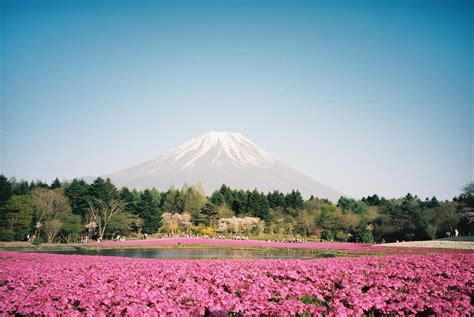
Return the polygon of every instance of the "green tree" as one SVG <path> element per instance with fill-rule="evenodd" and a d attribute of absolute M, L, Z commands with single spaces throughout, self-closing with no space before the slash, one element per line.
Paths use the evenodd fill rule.
<path fill-rule="evenodd" d="M 151 234 L 155 233 L 162 224 L 162 213 L 159 205 L 153 197 L 150 190 L 146 189 L 141 196 L 137 206 L 137 210 L 138 214 L 143 220 L 143 224 L 142 231 L 145 233 Z"/>
<path fill-rule="evenodd" d="M 422 220 L 424 223 L 424 227 L 426 232 L 430 237 L 432 240 L 436 239 L 441 228 L 442 224 L 442 222 L 438 214 L 438 212 L 437 208 L 431 208 L 425 210 L 422 215 Z"/>
<path fill-rule="evenodd" d="M 46 234 L 50 239 L 55 237 L 54 233 L 58 225 L 57 221 L 51 222 L 58 219 L 64 213 L 70 212 L 71 208 L 68 199 L 65 197 L 60 189 L 53 190 L 42 188 L 37 188 L 33 190 L 32 195 L 33 202 L 35 206 L 34 213 L 35 220 L 37 221 L 36 226 L 36 236 L 38 236 L 40 231 Z"/>
<path fill-rule="evenodd" d="M 224 204 L 225 202 L 225 198 L 220 191 L 214 191 L 211 196 L 210 198 L 210 202 L 216 205 L 216 206 L 220 206 Z"/>
<path fill-rule="evenodd" d="M 13 193 L 12 190 L 12 186 L 10 182 L 4 175 L 0 175 L 0 206 L 5 205 L 8 200 L 9 200 Z"/>
<path fill-rule="evenodd" d="M 207 226 L 210 226 L 215 225 L 215 221 L 217 220 L 218 213 L 217 206 L 211 203 L 207 203 L 202 207 L 201 211 L 202 219 L 203 223 Z"/>
<path fill-rule="evenodd" d="M 435 209 L 438 216 L 445 230 L 448 230 L 453 236 L 461 217 L 461 215 L 458 210 L 459 206 L 457 202 L 445 202 Z"/>
<path fill-rule="evenodd" d="M 4 208 L 0 208 L 0 231 L 4 231 L 0 236 L 4 236 L 9 237 L 8 240 L 12 239 L 17 240 L 24 240 L 29 233 L 33 214 L 33 202 L 31 196 L 27 195 L 12 195 Z"/>
<path fill-rule="evenodd" d="M 98 177 L 89 187 L 89 193 L 93 201 L 100 201 L 104 203 L 109 203 L 113 200 L 117 200 L 119 198 L 119 194 L 117 189 L 108 177 L 105 181 L 102 177 Z"/>
<path fill-rule="evenodd" d="M 224 199 L 224 201 L 228 206 L 232 206 L 233 200 L 234 202 L 234 197 L 232 189 L 227 186 L 228 185 L 223 184 L 219 190 Z"/>
<path fill-rule="evenodd" d="M 184 211 L 187 211 L 191 213 L 200 211 L 206 202 L 206 198 L 201 189 L 195 186 L 191 186 L 193 187 L 189 187 L 185 195 L 184 204 Z"/>
<path fill-rule="evenodd" d="M 296 219 L 296 225 L 295 230 L 300 234 L 304 236 L 309 236 L 315 233 L 317 229 L 316 222 L 316 215 L 313 213 L 306 211 L 304 211 L 299 214 L 298 215 Z"/>
<path fill-rule="evenodd" d="M 116 215 L 110 222 L 107 228 L 106 236 L 124 235 L 128 235 L 133 232 L 137 232 L 141 229 L 143 224 L 143 220 L 138 216 L 134 214 L 127 212 L 121 212 Z"/>
<path fill-rule="evenodd" d="M 126 207 L 126 203 L 118 199 L 113 199 L 109 201 L 105 201 L 98 199 L 94 201 L 89 201 L 89 219 L 91 223 L 95 223 L 97 225 L 98 237 L 101 241 L 102 240 L 109 224 L 119 213 L 124 212 Z"/>
<path fill-rule="evenodd" d="M 162 208 L 163 212 L 168 212 L 173 213 L 178 212 L 178 210 L 176 202 L 177 196 L 177 191 L 176 189 L 173 185 L 164 195 L 162 202 Z"/>
<path fill-rule="evenodd" d="M 459 197 L 456 198 L 456 201 L 458 201 L 466 206 L 470 207 L 474 207 L 474 182 L 471 182 L 465 186 L 464 187 L 462 193 Z M 0 187 L 1 189 L 1 184 Z"/>
<path fill-rule="evenodd" d="M 136 190 L 131 191 L 126 187 L 122 187 L 122 188 L 119 193 L 119 198 L 127 204 L 127 210 L 135 214 L 137 214 L 138 213 L 137 208 L 138 203 L 140 199 L 140 195 L 142 195 Z"/>
<path fill-rule="evenodd" d="M 69 243 L 73 242 L 77 242 L 82 231 L 83 231 L 83 227 L 81 221 L 81 216 L 70 212 L 62 214 L 59 219 L 62 224 L 59 233 L 59 235 L 64 242 Z"/>
<path fill-rule="evenodd" d="M 89 186 L 84 180 L 80 179 L 73 179 L 64 189 L 64 194 L 69 200 L 73 213 L 80 215 L 83 220 L 85 220 L 87 214 L 89 209 L 89 203 L 87 203 L 93 199 L 90 192 Z"/>
<path fill-rule="evenodd" d="M 369 196 L 366 198 L 362 198 L 362 202 L 363 202 L 369 206 L 376 206 L 380 205 L 382 201 L 381 200 L 377 194 L 373 194 L 375 195 Z"/>
<path fill-rule="evenodd" d="M 459 203 L 460 215 L 460 220 L 458 225 L 462 235 L 474 235 L 474 181 L 464 186 L 462 194 L 454 199 L 456 201 Z"/>
<path fill-rule="evenodd" d="M 50 189 L 54 189 L 61 188 L 61 183 L 58 178 L 55 178 L 50 187 Z"/>
<path fill-rule="evenodd" d="M 292 208 L 296 210 L 299 210 L 303 208 L 304 206 L 304 200 L 299 191 L 292 190 L 292 192 L 287 194 L 285 198 L 285 203 L 287 208 Z"/>
<path fill-rule="evenodd" d="M 267 195 L 267 199 L 269 203 L 269 207 L 273 209 L 279 207 L 286 208 L 285 195 L 277 190 Z"/>
<path fill-rule="evenodd" d="M 268 220 L 269 216 L 269 206 L 267 198 L 263 193 L 261 193 L 256 189 L 255 189 L 250 193 L 249 198 L 249 202 L 250 214 L 254 216 L 264 220 Z"/>
<path fill-rule="evenodd" d="M 12 190 L 14 195 L 23 195 L 30 194 L 29 185 L 27 181 L 23 180 L 20 181 L 12 182 Z"/>
<path fill-rule="evenodd" d="M 354 199 L 341 196 L 339 200 L 338 201 L 337 206 L 343 210 L 344 212 L 348 211 L 352 211 L 358 214 L 361 214 L 367 212 L 368 208 L 367 204 L 363 201 L 358 201 Z"/>

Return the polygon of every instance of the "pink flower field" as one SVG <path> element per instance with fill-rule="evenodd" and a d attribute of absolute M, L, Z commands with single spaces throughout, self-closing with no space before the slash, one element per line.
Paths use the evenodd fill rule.
<path fill-rule="evenodd" d="M 41 314 L 50 315 L 168 315 L 172 316 L 203 315 L 288 315 L 360 315 L 365 313 L 384 314 L 413 314 L 418 313 L 456 316 L 474 314 L 472 303 L 473 297 L 474 253 L 446 253 L 438 255 L 403 255 L 379 257 L 341 258 L 314 260 L 162 260 L 109 257 L 0 252 L 0 315 L 20 314 L 31 315 Z"/>
<path fill-rule="evenodd" d="M 240 247 L 259 247 L 282 248 L 292 248 L 315 249 L 329 249 L 352 250 L 357 250 L 369 247 L 372 244 L 344 243 L 334 243 L 310 242 L 300 243 L 278 242 L 271 242 L 259 240 L 245 240 L 215 239 L 193 238 L 161 238 L 163 239 L 144 240 L 114 241 L 106 241 L 98 243 L 97 242 L 89 243 L 89 245 L 120 246 L 128 245 L 141 246 L 175 246 L 179 244 L 182 245 L 204 245 L 217 246 Z"/>

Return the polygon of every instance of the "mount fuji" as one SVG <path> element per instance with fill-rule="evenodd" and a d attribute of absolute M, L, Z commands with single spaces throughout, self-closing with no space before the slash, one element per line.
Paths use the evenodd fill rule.
<path fill-rule="evenodd" d="M 286 193 L 297 188 L 303 196 L 307 197 L 311 195 L 336 201 L 342 194 L 318 182 L 290 167 L 277 159 L 273 155 L 259 147 L 239 133 L 231 132 L 219 132 L 211 131 L 177 147 L 157 158 L 103 177 L 108 177 L 118 186 L 141 189 L 154 187 L 160 190 L 168 190 L 170 186 L 181 187 L 184 183 L 191 184 L 201 183 L 207 195 L 224 184 L 237 189 L 252 189 L 256 188 L 264 192 L 278 190 Z"/>

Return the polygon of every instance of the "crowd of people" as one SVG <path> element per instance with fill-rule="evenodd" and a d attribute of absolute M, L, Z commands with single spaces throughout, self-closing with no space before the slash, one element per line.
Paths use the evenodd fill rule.
<path fill-rule="evenodd" d="M 211 239 L 226 240 L 224 239 L 239 240 L 250 240 L 249 236 L 241 235 L 233 235 L 230 237 L 223 235 L 194 234 L 185 234 L 167 233 L 165 234 L 154 235 L 152 238 L 159 238 L 157 239 L 166 238 L 192 238 Z M 287 238 L 285 239 L 266 239 L 265 242 L 274 242 L 297 243 L 304 243 L 308 241 L 306 239 L 298 238 Z M 113 240 L 122 242 L 126 241 L 126 236 L 118 234 L 111 239 Z M 87 244 L 90 238 L 86 235 L 82 235 L 84 236 L 80 236 L 80 244 Z M 140 237 L 144 240 L 148 240 L 148 235 L 149 234 L 145 233 Z M 100 242 L 102 241 L 99 237 L 96 242 Z"/>

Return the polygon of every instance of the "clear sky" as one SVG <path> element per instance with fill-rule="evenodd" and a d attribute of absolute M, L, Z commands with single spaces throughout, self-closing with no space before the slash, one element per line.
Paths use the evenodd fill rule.
<path fill-rule="evenodd" d="M 435 195 L 441 198 L 452 198 L 473 176 L 473 80 L 473 4 L 467 1 L 194 1 L 1 1 L 1 138 L 0 172 L 18 178 L 51 180 L 57 176 L 61 179 L 114 172 L 157 156 L 190 139 L 211 130 L 238 131 L 286 163 L 319 181 L 349 195 L 358 196 L 376 193 L 390 197 L 413 193 L 423 197 Z"/>

